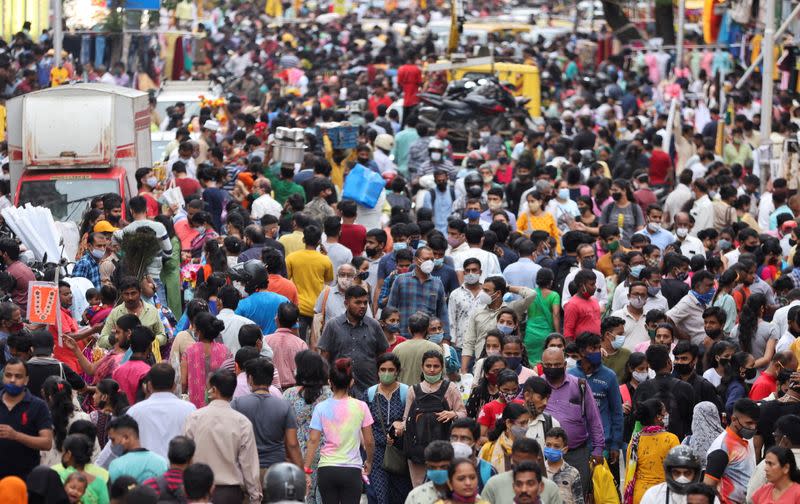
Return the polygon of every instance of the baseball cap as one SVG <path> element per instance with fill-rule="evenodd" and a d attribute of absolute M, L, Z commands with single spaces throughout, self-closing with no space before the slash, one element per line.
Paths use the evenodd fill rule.
<path fill-rule="evenodd" d="M 94 232 L 104 232 L 111 233 L 118 230 L 119 228 L 113 226 L 109 221 L 105 220 L 101 220 L 96 223 L 93 229 Z"/>
<path fill-rule="evenodd" d="M 39 329 L 32 332 L 31 336 L 33 353 L 35 355 L 46 355 L 48 356 L 53 353 L 54 345 L 54 340 L 52 335 L 47 329 Z"/>

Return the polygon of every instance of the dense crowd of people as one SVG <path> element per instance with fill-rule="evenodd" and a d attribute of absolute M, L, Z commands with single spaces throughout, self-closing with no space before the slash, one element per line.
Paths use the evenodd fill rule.
<path fill-rule="evenodd" d="M 712 67 L 671 72 L 631 51 L 579 59 L 576 35 L 550 40 L 490 35 L 487 49 L 494 57 L 540 67 L 543 118 L 508 121 L 508 129 L 481 125 L 459 153 L 458 124 L 428 123 L 419 94 L 445 92 L 447 73 L 425 71 L 437 49 L 432 35 L 418 40 L 382 28 L 361 29 L 362 11 L 323 22 L 270 24 L 247 2 L 202 13 L 193 77 L 228 75 L 222 99 L 204 101 L 195 115 L 179 102 L 161 117 L 152 98 L 151 130 L 175 132 L 158 169 L 145 166 L 136 171 L 138 195 L 94 197 L 80 221 L 80 250 L 73 264 L 36 270 L 24 261 L 26 248 L 8 228 L 0 236 L 0 335 L 3 382 L 0 409 L 0 502 L 97 503 L 305 501 L 309 504 L 481 503 L 763 504 L 800 502 L 800 254 L 800 198 L 791 139 L 799 129 L 791 92 L 778 90 L 770 140 L 784 154 L 781 171 L 766 173 L 758 161 L 760 105 L 755 84 L 720 104 L 718 90 L 742 72 L 713 77 Z M 0 47 L 0 98 L 8 98 L 67 80 L 134 86 L 143 81 L 117 64 L 111 72 L 66 58 L 67 77 L 52 68 L 51 41 L 23 31 Z M 30 282 L 57 281 L 60 324 L 44 327 L 27 321 Z M 305 154 L 299 163 L 282 162 L 278 128 L 302 128 Z M 363 172 L 381 174 L 385 183 L 371 204 L 344 193 Z M 447 13 L 433 10 L 416 15 L 400 9 L 389 16 L 421 27 Z M 331 132 L 342 126 L 357 126 L 357 143 L 343 148 Z M 0 207 L 12 204 L 8 181 L 0 181 Z M 168 203 L 161 194 L 179 188 L 184 203 Z M 3 172 L 8 174 L 8 147 L 0 143 Z M 140 70 L 158 82 L 157 67 Z M 670 114 L 671 99 L 685 100 Z"/>

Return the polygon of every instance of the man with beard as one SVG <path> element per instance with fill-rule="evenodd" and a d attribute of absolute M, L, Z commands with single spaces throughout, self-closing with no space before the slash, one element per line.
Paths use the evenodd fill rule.
<path fill-rule="evenodd" d="M 525 461 L 514 467 L 513 472 L 513 485 L 515 496 L 514 502 L 517 504 L 534 504 L 539 502 L 539 496 L 543 488 L 543 477 L 541 468 L 538 464 Z"/>
<path fill-rule="evenodd" d="M 718 410 L 722 412 L 722 407 L 719 396 L 716 392 L 716 388 L 707 380 L 695 372 L 699 353 L 699 347 L 691 342 L 685 341 L 679 341 L 672 351 L 674 357 L 673 366 L 673 376 L 676 377 L 692 386 L 694 390 L 696 402 L 708 401 L 716 405 Z"/>
<path fill-rule="evenodd" d="M 360 286 L 351 286 L 345 292 L 345 313 L 331 319 L 326 322 L 318 347 L 323 357 L 331 363 L 340 358 L 349 357 L 353 362 L 353 375 L 355 382 L 354 389 L 362 392 L 378 382 L 376 359 L 387 350 L 388 344 L 380 324 L 371 317 L 366 317 L 368 306 L 369 296 L 366 290 Z"/>

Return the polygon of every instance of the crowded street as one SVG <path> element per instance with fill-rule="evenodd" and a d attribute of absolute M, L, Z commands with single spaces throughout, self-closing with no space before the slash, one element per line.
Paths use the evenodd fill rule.
<path fill-rule="evenodd" d="M 0 0 L 0 504 L 258 504 L 800 504 L 800 45 L 800 6 L 787 0 L 576 1 L 276 0 Z"/>

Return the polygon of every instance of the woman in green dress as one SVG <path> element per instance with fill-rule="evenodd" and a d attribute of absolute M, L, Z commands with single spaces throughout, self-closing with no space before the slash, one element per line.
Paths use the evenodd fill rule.
<path fill-rule="evenodd" d="M 78 472 L 87 480 L 88 485 L 83 496 L 80 500 L 81 504 L 109 504 L 109 496 L 107 486 L 108 473 L 103 469 L 90 463 L 93 449 L 93 444 L 88 437 L 82 434 L 71 434 L 65 438 L 63 445 L 62 465 L 54 467 L 63 483 L 71 473 Z"/>
<path fill-rule="evenodd" d="M 538 271 L 536 281 L 537 285 L 536 294 L 528 309 L 528 315 L 524 341 L 531 364 L 538 363 L 541 359 L 545 340 L 549 334 L 558 331 L 561 325 L 560 316 L 561 300 L 559 294 L 551 289 L 554 278 L 553 272 L 549 269 L 543 268 Z"/>

